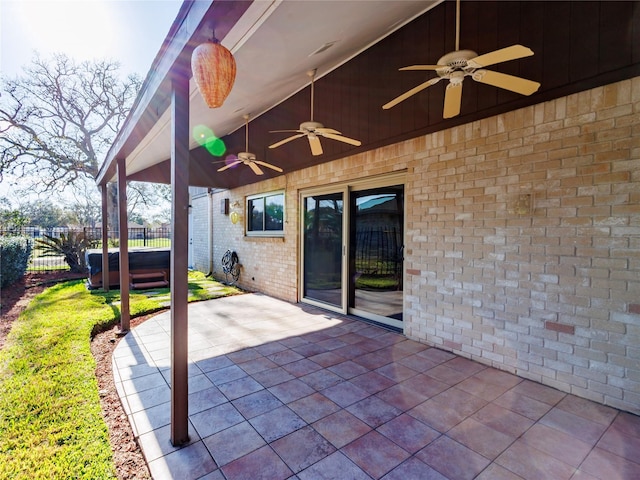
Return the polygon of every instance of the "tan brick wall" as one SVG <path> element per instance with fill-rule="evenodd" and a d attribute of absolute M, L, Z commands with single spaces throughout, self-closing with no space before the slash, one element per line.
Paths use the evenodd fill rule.
<path fill-rule="evenodd" d="M 405 297 L 406 335 L 557 388 L 604 403 L 636 412 L 640 411 L 640 316 L 630 312 L 640 297 L 640 79 L 636 78 L 501 115 L 434 134 L 431 145 L 414 163 L 407 187 L 407 204 L 412 210 L 407 222 L 407 277 Z M 519 214 L 512 209 L 520 194 L 532 195 L 532 213 Z"/>
<path fill-rule="evenodd" d="M 640 210 L 640 78 L 635 78 L 460 126 L 216 195 L 214 206 L 225 196 L 238 203 L 244 220 L 244 196 L 286 188 L 285 238 L 244 238 L 242 222 L 234 225 L 214 207 L 215 265 L 220 272 L 220 259 L 227 247 L 237 250 L 243 267 L 240 286 L 292 301 L 297 301 L 298 190 L 407 169 L 406 199 L 404 319 L 406 336 L 602 403 L 640 413 Z M 519 213 L 514 205 L 522 194 L 532 196 L 531 212 Z"/>
<path fill-rule="evenodd" d="M 264 237 L 248 237 L 244 235 L 246 196 L 254 194 L 281 190 L 285 188 L 286 177 L 284 176 L 231 191 L 215 194 L 213 199 L 214 263 L 214 275 L 221 280 L 225 278 L 222 268 L 221 260 L 227 248 L 237 252 L 242 271 L 237 285 L 249 291 L 258 291 L 290 301 L 297 301 L 296 254 L 297 250 L 295 245 L 297 236 L 296 209 L 297 200 L 295 191 L 289 191 L 285 196 L 285 236 L 272 238 Z M 225 198 L 229 198 L 230 212 L 237 212 L 240 216 L 238 223 L 234 225 L 229 216 L 220 212 L 219 204 Z"/>

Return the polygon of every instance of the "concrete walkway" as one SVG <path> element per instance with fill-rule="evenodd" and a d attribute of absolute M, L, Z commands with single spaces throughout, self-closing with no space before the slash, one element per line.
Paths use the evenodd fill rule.
<path fill-rule="evenodd" d="M 259 294 L 247 294 L 189 305 L 189 394 L 190 444 L 178 449 L 170 444 L 170 315 L 164 312 L 133 329 L 118 345 L 113 356 L 114 375 L 119 394 L 155 479 L 300 480 L 335 479 L 554 479 L 640 479 L 640 418 L 553 389 L 422 344 L 358 320 L 304 305 L 294 305 Z"/>

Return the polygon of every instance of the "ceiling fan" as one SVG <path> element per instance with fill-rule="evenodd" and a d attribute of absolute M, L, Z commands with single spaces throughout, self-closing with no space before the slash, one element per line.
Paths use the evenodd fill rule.
<path fill-rule="evenodd" d="M 245 123 L 245 149 L 246 151 L 238 153 L 237 159 L 218 169 L 217 171 L 221 172 L 240 164 L 248 165 L 256 175 L 263 175 L 264 173 L 262 169 L 258 165 L 272 169 L 278 172 L 283 172 L 282 168 L 276 166 L 266 162 L 258 160 L 256 160 L 256 155 L 252 153 L 248 152 L 248 133 L 249 115 L 244 115 Z"/>
<path fill-rule="evenodd" d="M 271 133 L 288 132 L 296 132 L 296 134 L 270 145 L 269 148 L 276 148 L 295 139 L 306 136 L 309 142 L 312 154 L 314 155 L 321 155 L 323 152 L 319 137 L 323 137 L 343 142 L 355 146 L 361 146 L 361 141 L 343 136 L 339 131 L 325 127 L 320 123 L 313 121 L 314 93 L 314 79 L 316 72 L 316 68 L 307 72 L 307 75 L 311 77 L 311 121 L 301 123 L 299 129 L 295 130 L 279 130 L 271 131 Z"/>
<path fill-rule="evenodd" d="M 472 50 L 459 50 L 460 24 L 460 0 L 456 0 L 456 36 L 455 51 L 446 54 L 439 59 L 436 65 L 416 65 L 400 68 L 400 70 L 433 70 L 439 75 L 417 86 L 385 104 L 382 108 L 389 109 L 410 97 L 443 79 L 449 80 L 445 93 L 443 118 L 451 118 L 458 115 L 460 111 L 462 92 L 462 83 L 465 77 L 469 76 L 475 81 L 515 92 L 524 95 L 530 95 L 539 89 L 540 83 L 514 76 L 494 71 L 483 69 L 488 66 L 533 55 L 533 50 L 518 44 L 480 55 Z"/>

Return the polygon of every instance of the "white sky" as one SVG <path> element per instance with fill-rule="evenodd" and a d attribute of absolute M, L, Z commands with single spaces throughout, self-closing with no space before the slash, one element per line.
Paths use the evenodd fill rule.
<path fill-rule="evenodd" d="M 80 0 L 70 1 L 0 0 L 0 73 L 11 76 L 21 73 L 21 67 L 30 63 L 34 51 L 38 51 L 43 57 L 53 52 L 64 53 L 77 60 L 112 59 L 121 62 L 123 73 L 137 73 L 144 78 L 182 4 L 182 0 Z"/>
<path fill-rule="evenodd" d="M 182 4 L 182 0 L 76 0 L 72 1 L 46 0 L 0 0 L 0 75 L 12 77 L 22 74 L 22 68 L 30 63 L 36 50 L 45 59 L 52 53 L 63 53 L 78 61 L 98 59 L 116 60 L 120 63 L 123 76 L 136 72 L 144 79 Z M 15 200 L 14 188 L 9 185 L 20 180 L 6 176 L 0 182 L 0 196 Z"/>

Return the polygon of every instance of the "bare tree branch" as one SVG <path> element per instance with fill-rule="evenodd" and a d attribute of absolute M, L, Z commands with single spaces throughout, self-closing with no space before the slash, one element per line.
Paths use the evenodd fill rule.
<path fill-rule="evenodd" d="M 29 185 L 40 193 L 69 185 L 81 177 L 94 179 L 101 163 L 117 132 L 127 116 L 141 83 L 137 76 L 130 76 L 124 81 L 118 76 L 119 64 L 111 61 L 99 61 L 78 63 L 59 53 L 48 60 L 36 55 L 29 66 L 24 69 L 24 76 L 2 80 L 0 98 L 0 174 L 9 173 L 16 176 L 25 175 L 38 180 L 35 185 Z"/>

